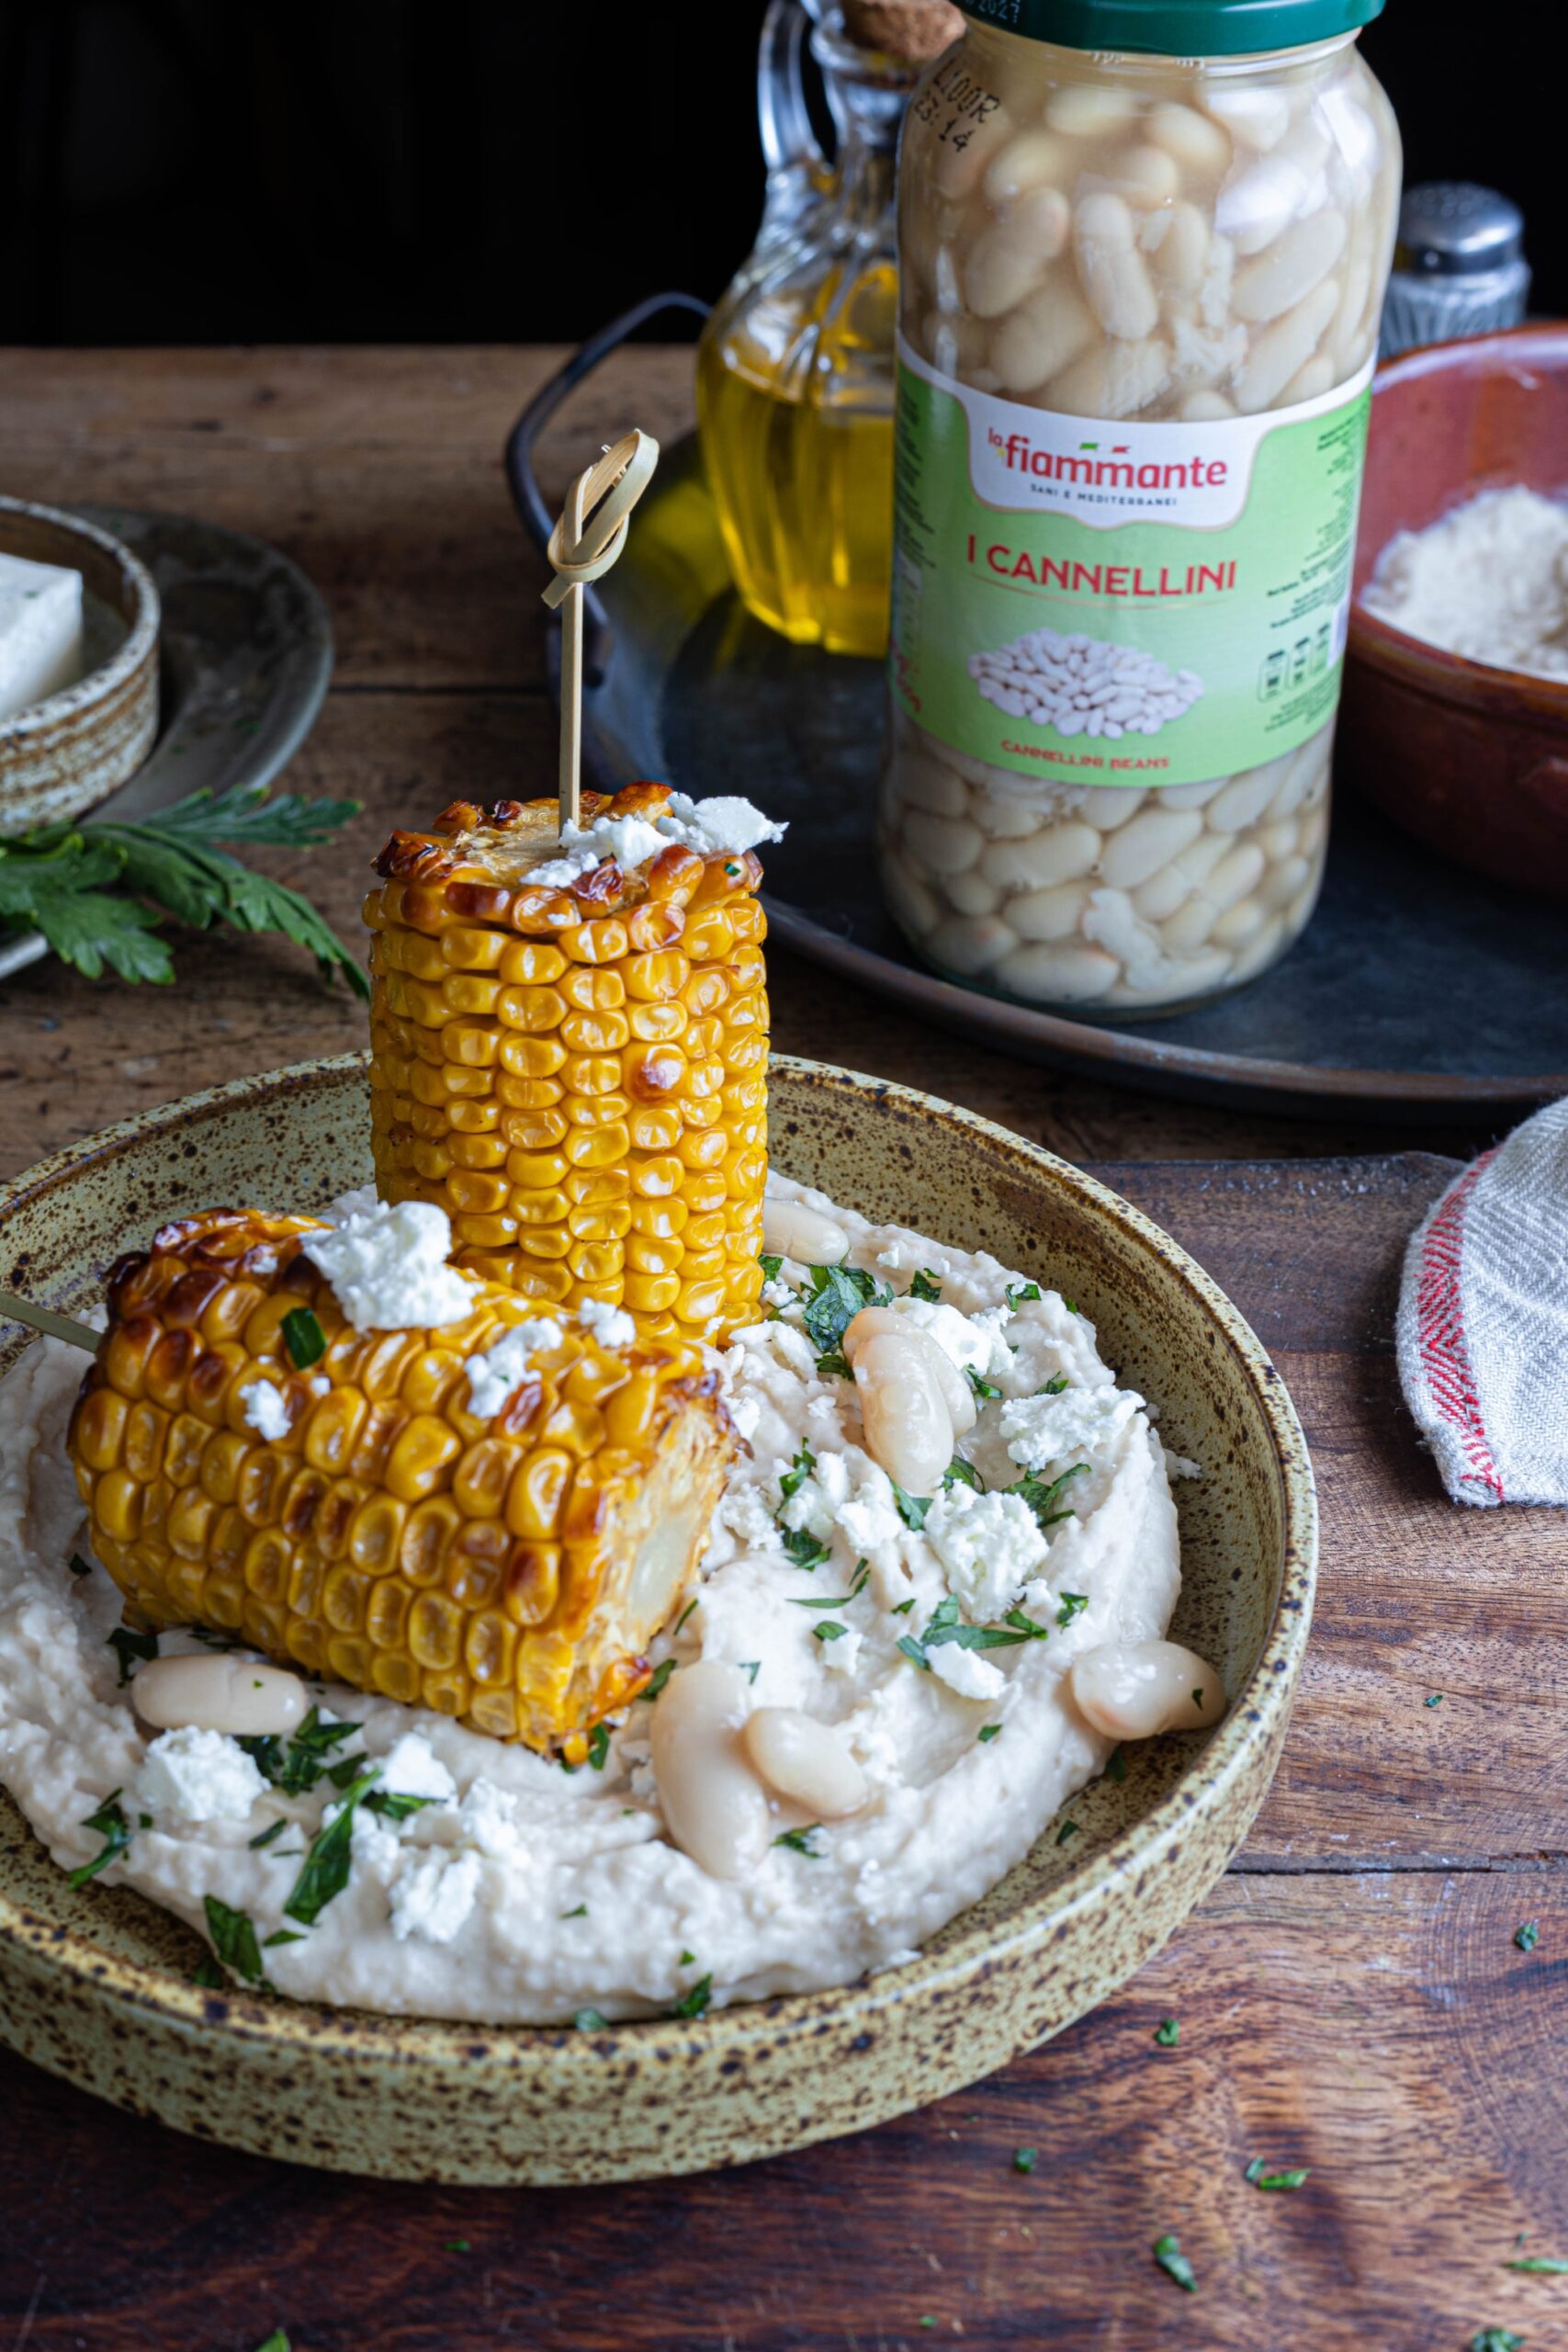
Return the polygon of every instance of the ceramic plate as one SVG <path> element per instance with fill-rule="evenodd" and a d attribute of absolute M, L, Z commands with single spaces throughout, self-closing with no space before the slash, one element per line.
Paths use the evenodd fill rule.
<path fill-rule="evenodd" d="M 1072 1803 L 1082 1833 L 1066 1849 L 1046 1841 L 907 1965 L 840 1989 L 588 2033 L 393 2019 L 196 1985 L 197 1938 L 128 1890 L 69 1889 L 7 1799 L 0 1798 L 0 2034 L 27 2057 L 98 2095 L 207 2138 L 276 2157 L 370 2175 L 459 2182 L 575 2182 L 666 2176 L 765 2156 L 872 2124 L 965 2086 L 1060 2030 L 1120 1985 L 1171 1934 L 1240 1846 L 1273 1774 L 1306 1641 L 1315 1557 L 1314 1493 L 1301 1430 L 1282 1385 L 1253 1332 L 1202 1272 L 1145 1216 L 1089 1177 L 986 1121 L 913 1091 L 820 1065 L 783 1059 L 772 1069 L 772 1153 L 776 1166 L 881 1220 L 895 1219 L 1051 1280 L 1096 1321 L 1107 1361 L 1162 1409 L 1161 1434 L 1205 1471 L 1179 1487 L 1185 1584 L 1172 1631 L 1219 1667 L 1234 1702 L 1220 1728 L 1131 1748 L 1124 1781 L 1095 1782 Z M 222 1201 L 311 1209 L 370 1175 L 365 1058 L 355 1055 L 237 1081 L 113 1128 L 57 1156 L 0 1193 L 0 1281 L 69 1311 L 96 1300 L 107 1262 L 162 1218 Z M 27 1336 L 7 1327 L 0 1362 L 14 1361 Z"/>

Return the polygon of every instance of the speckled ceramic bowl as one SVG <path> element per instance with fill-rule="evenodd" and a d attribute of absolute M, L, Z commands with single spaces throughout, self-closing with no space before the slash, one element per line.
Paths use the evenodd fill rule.
<path fill-rule="evenodd" d="M 95 808 L 138 771 L 153 745 L 158 722 L 161 600 L 149 571 L 118 538 L 78 515 L 0 496 L 0 549 L 28 560 L 74 569 L 84 576 L 86 673 L 76 683 L 0 721 L 0 836 L 79 816 Z"/>
<path fill-rule="evenodd" d="M 1194 1263 L 1139 1212 L 1058 1159 L 984 1121 L 915 1092 L 819 1065 L 774 1062 L 771 1138 L 775 1164 L 880 1219 L 896 1219 L 1050 1279 L 1095 1319 L 1108 1361 L 1161 1408 L 1166 1442 L 1205 1466 L 1179 1489 L 1185 1583 L 1173 1631 L 1220 1668 L 1234 1702 L 1220 1728 L 1131 1749 L 1125 1780 L 1095 1783 L 1071 1803 L 1082 1834 L 1063 1849 L 1050 1838 L 908 1965 L 834 1991 L 737 2007 L 696 2021 L 651 2022 L 587 2033 L 400 2020 L 195 1985 L 196 1938 L 129 1891 L 69 1889 L 7 1800 L 0 1797 L 0 2033 L 26 2056 L 103 2097 L 188 2131 L 254 2152 L 367 2175 L 463 2182 L 579 2182 L 682 2173 L 756 2158 L 866 2126 L 966 2085 L 1063 2029 L 1132 1975 L 1198 1902 L 1245 1838 L 1275 1769 L 1308 1632 L 1315 1552 L 1314 1492 L 1302 1433 L 1285 1390 L 1253 1332 Z M 312 1209 L 370 1174 L 364 1058 L 353 1056 L 235 1082 L 114 1128 L 54 1158 L 0 1193 L 0 1282 L 68 1311 L 94 1301 L 107 1262 L 169 1215 L 228 1201 Z M 26 1339 L 10 1327 L 0 1360 L 9 1363 Z"/>

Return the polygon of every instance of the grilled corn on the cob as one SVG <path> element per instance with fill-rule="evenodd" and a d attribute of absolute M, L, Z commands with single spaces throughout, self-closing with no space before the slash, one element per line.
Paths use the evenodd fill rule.
<path fill-rule="evenodd" d="M 377 863 L 384 882 L 365 902 L 373 942 L 371 1096 L 377 1182 L 385 1200 L 424 1199 L 448 1211 L 457 1261 L 543 1301 L 598 1300 L 626 1306 L 646 1336 L 719 1340 L 758 1315 L 766 1136 L 767 1014 L 757 856 L 750 851 L 705 856 L 672 841 L 640 865 L 604 858 L 566 886 L 531 883 L 530 869 L 558 854 L 556 803 L 500 803 L 487 813 L 466 802 L 446 810 L 433 835 L 396 833 Z M 584 819 L 660 816 L 671 798 L 666 786 L 638 784 L 608 799 L 584 795 Z"/>
<path fill-rule="evenodd" d="M 359 1688 L 461 1717 L 480 1731 L 543 1749 L 573 1737 L 634 1695 L 649 1676 L 642 1648 L 677 1606 L 698 1562 L 735 1441 L 701 1353 L 679 1340 L 612 1348 L 564 1314 L 514 1346 L 526 1361 L 499 1411 L 485 1419 L 471 1412 L 468 1363 L 540 1312 L 513 1290 L 478 1281 L 467 1319 L 434 1329 L 356 1331 L 301 1247 L 316 1221 L 217 1210 L 164 1227 L 147 1251 L 120 1259 L 108 1280 L 109 1323 L 70 1423 L 70 1448 L 96 1550 L 140 1620 L 152 1628 L 195 1623 L 237 1633 L 267 1655 Z"/>

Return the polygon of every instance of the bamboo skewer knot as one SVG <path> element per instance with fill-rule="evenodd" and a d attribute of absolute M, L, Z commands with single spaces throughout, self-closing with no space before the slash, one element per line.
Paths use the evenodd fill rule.
<path fill-rule="evenodd" d="M 563 511 L 547 541 L 547 557 L 556 575 L 541 594 L 547 606 L 561 608 L 559 813 L 562 836 L 580 824 L 583 608 L 583 588 L 611 569 L 625 548 L 631 510 L 650 481 L 660 455 L 657 439 L 635 429 L 608 448 L 571 483 Z"/>

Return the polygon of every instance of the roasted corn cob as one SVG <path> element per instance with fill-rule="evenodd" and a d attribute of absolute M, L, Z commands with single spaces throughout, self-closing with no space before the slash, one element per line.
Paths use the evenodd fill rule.
<path fill-rule="evenodd" d="M 377 863 L 384 880 L 364 905 L 373 942 L 371 1095 L 375 1162 L 382 1198 L 432 1201 L 450 1215 L 457 1261 L 543 1301 L 623 1304 L 647 1337 L 720 1340 L 758 1314 L 766 1138 L 767 1019 L 758 859 L 751 851 L 704 856 L 674 842 L 627 871 L 608 856 L 566 887 L 530 883 L 530 868 L 558 854 L 556 804 L 502 802 L 488 812 L 462 802 L 446 811 L 433 835 L 396 833 Z M 608 799 L 584 795 L 584 818 L 659 817 L 671 801 L 667 787 L 637 784 Z"/>
<path fill-rule="evenodd" d="M 566 1742 L 636 1694 L 650 1672 L 642 1652 L 694 1577 L 735 1440 L 699 1351 L 680 1342 L 607 1347 L 567 1314 L 552 1315 L 558 1341 L 515 1291 L 477 1281 L 468 1318 L 434 1329 L 356 1331 L 301 1247 L 316 1221 L 221 1210 L 171 1224 L 110 1272 L 107 1328 L 74 1410 L 68 1441 L 96 1550 L 141 1622 L 152 1628 L 196 1623 L 238 1634 L 268 1656 L 543 1749 Z M 530 1320 L 515 1385 L 489 1419 L 472 1413 L 468 1364 L 493 1396 L 516 1365 L 481 1369 L 474 1360 Z"/>

